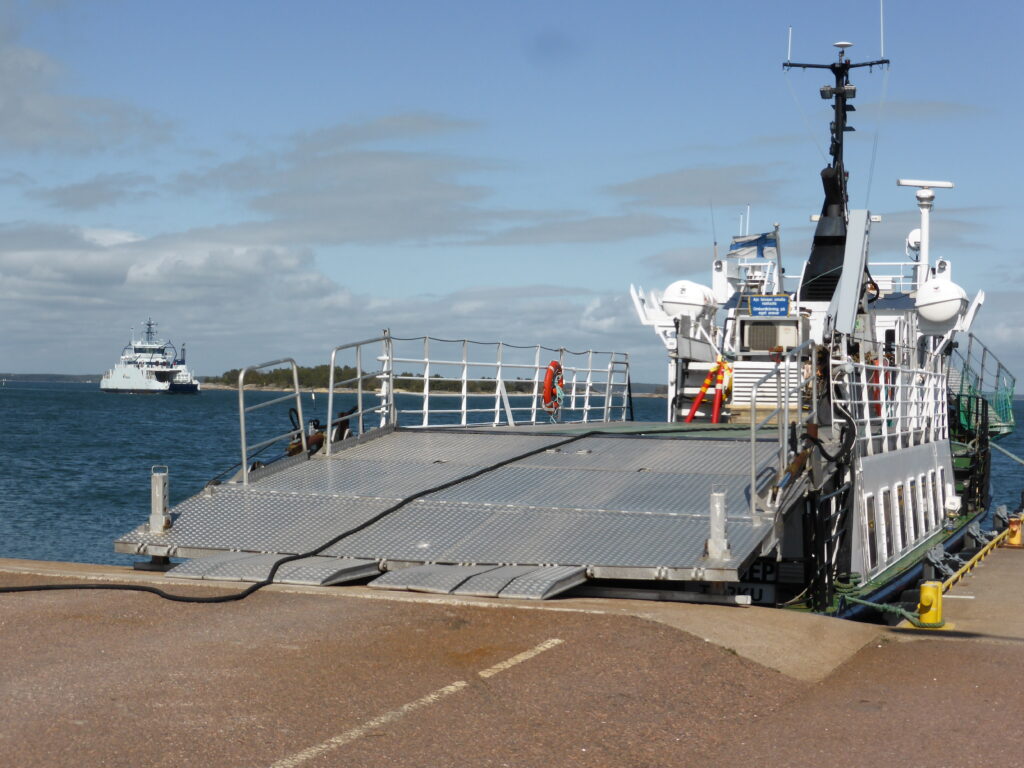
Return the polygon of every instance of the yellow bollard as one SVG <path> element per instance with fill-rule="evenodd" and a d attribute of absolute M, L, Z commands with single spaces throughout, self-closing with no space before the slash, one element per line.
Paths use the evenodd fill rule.
<path fill-rule="evenodd" d="M 1014 548 L 1024 548 L 1024 536 L 1022 536 L 1022 517 L 1013 517 L 1009 519 L 1008 534 L 1002 546 Z"/>
<path fill-rule="evenodd" d="M 942 582 L 936 581 L 926 581 L 920 587 L 919 604 L 917 608 L 918 616 L 921 622 L 929 624 L 939 625 L 943 624 L 942 611 Z"/>

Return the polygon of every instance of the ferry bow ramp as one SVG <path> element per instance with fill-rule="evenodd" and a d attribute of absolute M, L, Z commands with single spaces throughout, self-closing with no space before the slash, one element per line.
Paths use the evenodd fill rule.
<path fill-rule="evenodd" d="M 376 576 L 373 587 L 478 596 L 545 599 L 587 582 L 607 585 L 657 581 L 735 583 L 775 532 L 772 524 L 751 512 L 751 445 L 747 433 L 738 430 L 660 431 L 636 424 L 603 431 L 578 426 L 539 426 L 531 431 L 455 429 L 388 430 L 364 440 L 349 440 L 330 453 L 264 467 L 241 481 L 214 485 L 173 509 L 173 526 L 154 533 L 145 525 L 115 542 L 118 552 L 195 558 L 170 570 L 170 576 L 251 581 L 264 579 L 278 556 L 316 552 L 281 568 L 278 582 L 334 584 Z M 753 443 L 755 478 L 770 471 L 776 448 L 771 441 Z M 690 595 L 697 601 L 749 602 L 724 590 Z M 708 551 L 714 523 L 720 526 L 721 549 Z M 720 521 L 714 521 L 714 499 L 721 499 Z"/>

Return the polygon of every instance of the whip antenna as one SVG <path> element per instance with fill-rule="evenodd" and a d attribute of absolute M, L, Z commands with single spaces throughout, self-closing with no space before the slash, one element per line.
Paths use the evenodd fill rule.
<path fill-rule="evenodd" d="M 880 0 L 880 58 L 885 59 L 884 52 L 884 0 Z"/>
<path fill-rule="evenodd" d="M 709 204 L 713 239 L 713 254 L 716 261 L 718 257 L 717 246 L 717 237 L 715 223 L 713 201 L 709 200 Z"/>

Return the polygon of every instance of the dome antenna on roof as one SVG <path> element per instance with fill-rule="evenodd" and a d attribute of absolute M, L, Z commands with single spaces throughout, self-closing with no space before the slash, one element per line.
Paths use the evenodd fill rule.
<path fill-rule="evenodd" d="M 839 48 L 839 61 L 844 61 L 845 50 L 853 46 L 853 42 L 840 41 L 833 44 L 833 47 Z"/>

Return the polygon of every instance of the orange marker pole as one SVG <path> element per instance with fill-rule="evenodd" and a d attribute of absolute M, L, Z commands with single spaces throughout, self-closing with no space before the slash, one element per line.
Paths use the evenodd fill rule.
<path fill-rule="evenodd" d="M 710 369 L 697 396 L 696 396 L 689 412 L 685 419 L 685 423 L 691 423 L 694 418 L 701 403 L 706 393 L 710 387 L 715 377 L 715 373 L 721 367 L 721 360 Z"/>
<path fill-rule="evenodd" d="M 724 383 L 724 375 L 726 364 L 723 362 L 718 365 L 712 411 L 712 417 L 711 421 L 715 424 L 719 423 L 723 397 Z"/>

